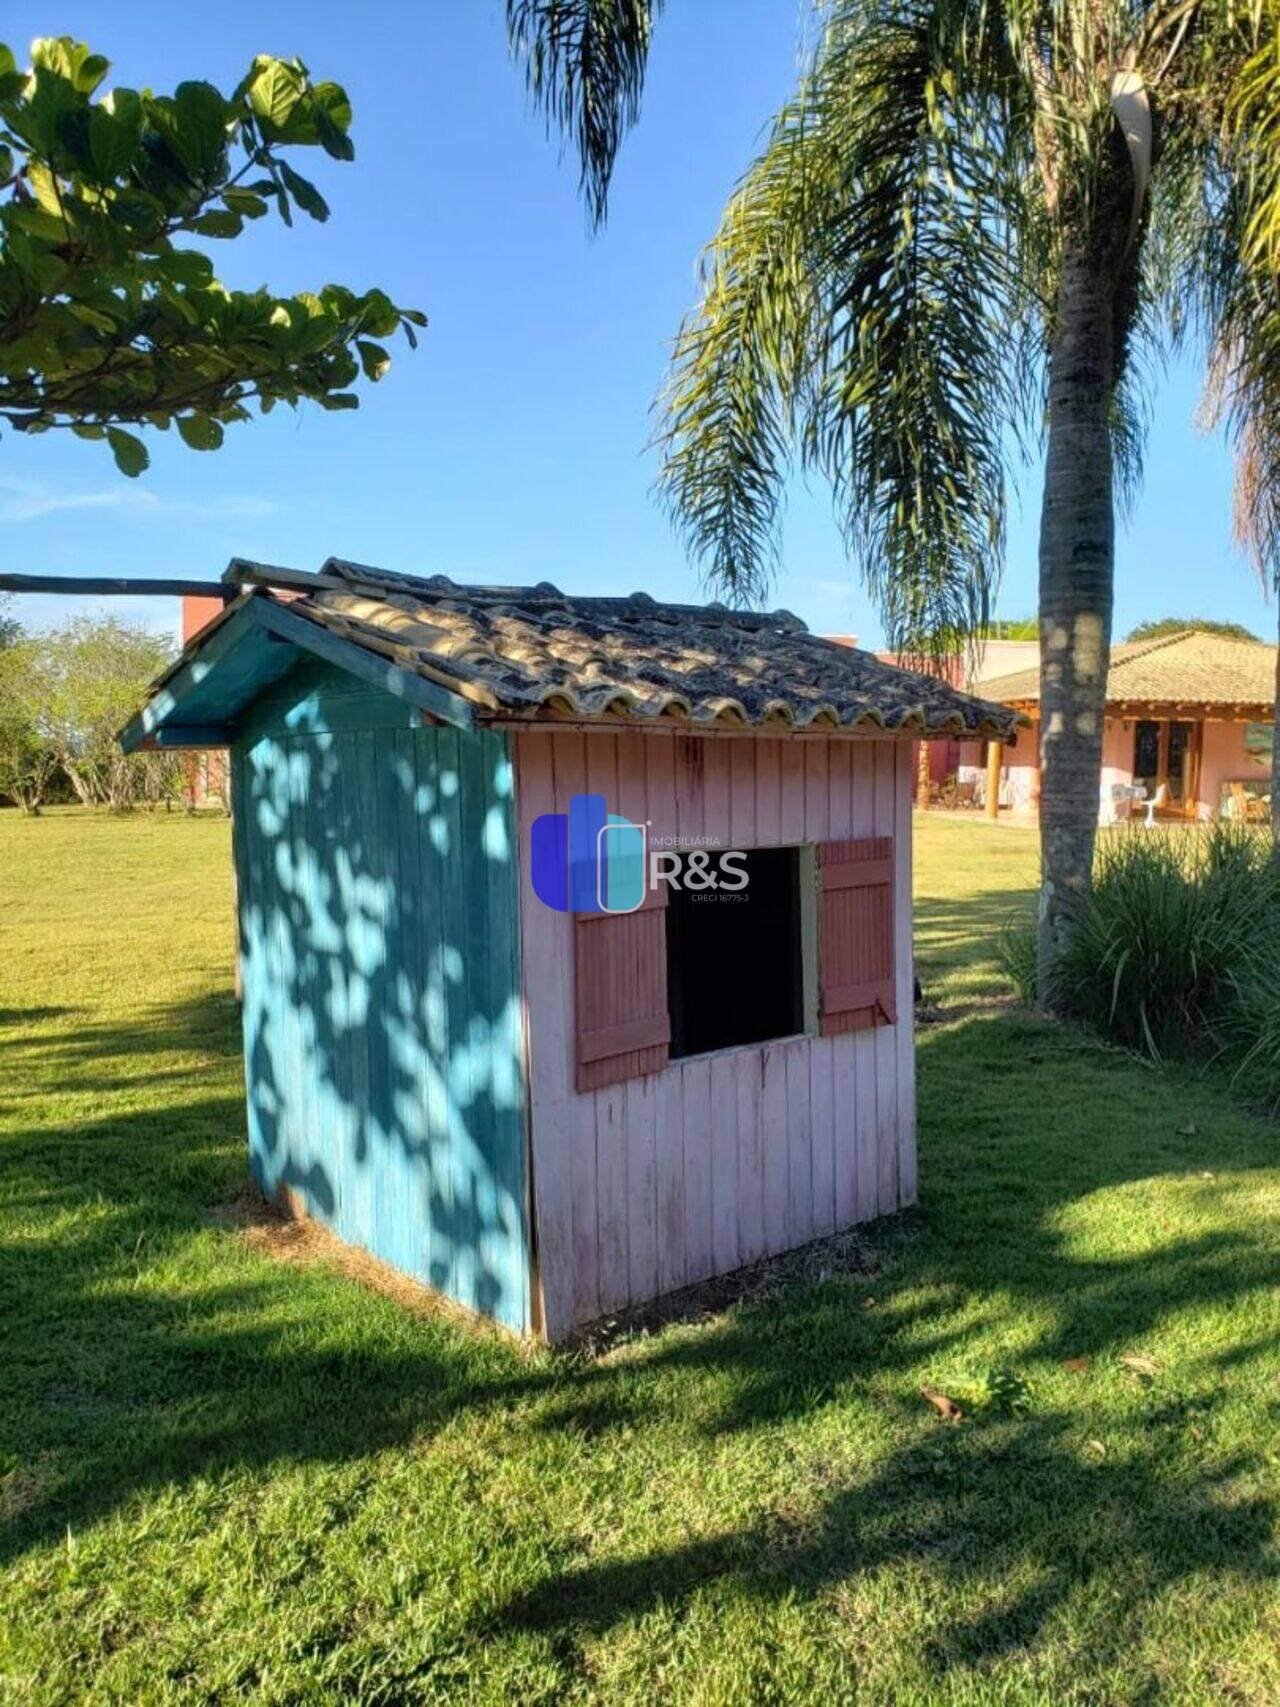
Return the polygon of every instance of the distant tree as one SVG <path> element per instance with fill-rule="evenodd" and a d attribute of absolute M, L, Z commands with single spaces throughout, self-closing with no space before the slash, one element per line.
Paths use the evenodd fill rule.
<path fill-rule="evenodd" d="M 38 677 L 35 642 L 16 639 L 0 645 L 0 796 L 11 800 L 24 814 L 38 815 L 57 768 L 57 754 L 40 731 L 36 695 Z"/>
<path fill-rule="evenodd" d="M 165 799 L 167 785 L 148 770 L 173 771 L 172 795 L 180 789 L 180 768 L 173 764 L 173 755 L 125 755 L 116 741 L 118 731 L 140 704 L 150 681 L 168 664 L 174 650 L 167 639 L 114 617 L 80 617 L 21 646 L 23 661 L 18 691 L 38 733 L 55 755 L 82 804 L 126 812 L 140 800 Z"/>
<path fill-rule="evenodd" d="M 14 643 L 21 637 L 22 630 L 19 622 L 12 615 L 12 598 L 6 595 L 0 595 L 0 652 Z"/>
<path fill-rule="evenodd" d="M 182 82 L 171 97 L 121 87 L 93 100 L 110 67 L 107 59 L 65 36 L 35 41 L 30 71 L 18 70 L 11 50 L 0 47 L 0 420 L 27 434 L 65 427 L 82 438 L 105 440 L 124 474 L 135 477 L 148 466 L 148 450 L 128 426 L 176 427 L 185 444 L 196 450 L 217 449 L 227 424 L 248 419 L 251 402 L 264 414 L 277 403 L 310 399 L 326 410 L 355 409 L 357 376 L 379 380 L 391 363 L 381 340 L 401 328 L 412 345 L 423 314 L 398 307 L 378 288 L 359 293 L 338 285 L 279 299 L 265 290 L 233 291 L 218 282 L 211 259 L 183 239 L 231 239 L 274 206 L 287 225 L 295 207 L 321 221 L 329 211 L 318 190 L 283 157 L 285 148 L 317 146 L 339 161 L 352 160 L 350 101 L 338 83 L 313 83 L 302 62 L 259 56 L 229 98 L 205 81 Z"/>
<path fill-rule="evenodd" d="M 1124 637 L 1127 643 L 1157 639 L 1194 629 L 1233 639 L 1260 642 L 1260 637 L 1242 624 L 1197 617 L 1180 618 L 1168 617 L 1141 622 Z"/>
<path fill-rule="evenodd" d="M 1038 641 L 1040 637 L 1038 617 L 1032 616 L 1022 619 L 996 620 L 985 625 L 979 631 L 979 638 L 1000 641 Z"/>

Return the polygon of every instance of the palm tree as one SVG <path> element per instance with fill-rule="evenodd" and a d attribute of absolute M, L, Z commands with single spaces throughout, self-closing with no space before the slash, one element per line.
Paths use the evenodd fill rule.
<path fill-rule="evenodd" d="M 1278 0 L 1151 0 L 827 0 L 821 36 L 797 91 L 732 196 L 703 261 L 700 299 L 681 329 L 662 405 L 662 494 L 707 579 L 741 600 L 759 596 L 776 566 L 782 493 L 792 458 L 827 478 L 849 547 L 900 650 L 918 654 L 982 625 L 1002 566 L 1007 486 L 1023 450 L 1044 442 L 1045 465 L 1040 537 L 1042 840 L 1039 957 L 1041 999 L 1052 1002 L 1054 959 L 1091 876 L 1112 617 L 1115 515 L 1140 478 L 1148 374 L 1166 350 L 1189 334 L 1212 354 L 1227 417 L 1256 475 L 1255 518 L 1264 523 L 1280 471 L 1280 419 L 1265 410 L 1280 352 L 1271 306 L 1280 224 L 1275 78 Z M 602 221 L 617 147 L 637 113 L 658 0 L 509 0 L 510 34 L 537 103 L 577 148 L 590 220 Z"/>

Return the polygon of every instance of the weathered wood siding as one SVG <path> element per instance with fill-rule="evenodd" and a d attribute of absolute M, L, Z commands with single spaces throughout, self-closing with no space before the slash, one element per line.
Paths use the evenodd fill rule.
<path fill-rule="evenodd" d="M 813 736 L 765 738 L 530 731 L 514 738 L 521 856 L 526 859 L 530 824 L 541 812 L 567 811 L 570 795 L 589 789 L 605 794 L 611 809 L 650 825 L 650 837 L 715 837 L 724 848 L 797 845 L 876 836 L 893 837 L 897 1024 L 830 1037 L 809 1036 L 674 1062 L 660 1073 L 580 1094 L 575 1090 L 573 921 L 538 902 L 523 871 L 521 917 L 530 1045 L 530 1089 L 537 1256 L 547 1330 L 553 1337 L 575 1324 L 897 1208 L 915 1197 L 915 1127 L 910 875 L 911 747 L 908 742 Z"/>
<path fill-rule="evenodd" d="M 324 666 L 306 664 L 252 708 L 232 757 L 244 991 L 244 1030 L 252 1171 L 266 1193 L 285 1187 L 343 1238 L 521 1332 L 531 1327 L 522 1013 L 519 995 L 516 858 L 509 739 L 421 725 L 409 707 Z"/>

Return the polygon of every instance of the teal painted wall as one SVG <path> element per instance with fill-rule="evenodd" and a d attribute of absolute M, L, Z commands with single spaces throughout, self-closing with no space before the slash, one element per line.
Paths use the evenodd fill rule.
<path fill-rule="evenodd" d="M 264 1192 L 286 1186 L 341 1237 L 521 1332 L 530 1328 L 529 1253 L 512 762 L 506 735 L 414 726 L 411 709 L 326 666 L 304 663 L 247 712 L 232 758 L 251 1168 Z"/>

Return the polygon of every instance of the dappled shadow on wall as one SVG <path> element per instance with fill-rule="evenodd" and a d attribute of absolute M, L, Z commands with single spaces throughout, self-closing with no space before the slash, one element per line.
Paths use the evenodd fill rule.
<path fill-rule="evenodd" d="M 475 1308 L 522 1328 L 526 1315 L 520 1001 L 516 957 L 516 888 L 509 758 L 502 739 L 439 728 L 260 739 L 236 760 L 237 812 L 242 831 L 241 883 L 251 1158 L 255 1175 L 268 1193 L 284 1187 L 345 1238 Z"/>

